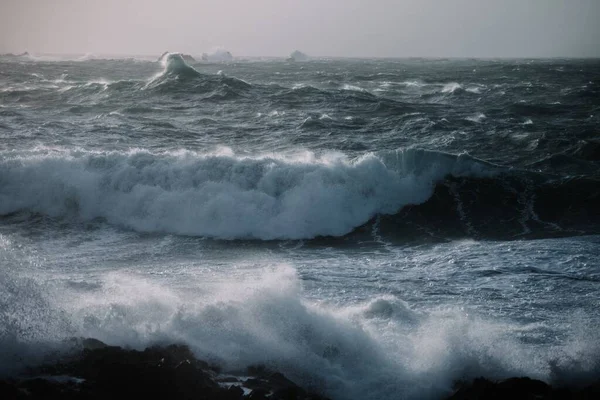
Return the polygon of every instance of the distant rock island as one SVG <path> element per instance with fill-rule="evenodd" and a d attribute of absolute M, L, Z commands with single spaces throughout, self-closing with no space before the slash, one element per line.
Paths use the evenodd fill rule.
<path fill-rule="evenodd" d="M 309 56 L 304 53 L 297 50 L 294 50 L 287 59 L 289 61 L 294 61 L 292 62 L 299 61 L 305 61 L 309 60 Z"/>
<path fill-rule="evenodd" d="M 5 57 L 28 57 L 30 54 L 28 52 L 24 52 L 19 54 L 9 53 L 1 54 L 0 56 Z"/>
<path fill-rule="evenodd" d="M 189 54 L 178 53 L 174 53 L 172 54 L 176 54 L 180 55 L 183 60 L 188 63 L 193 63 L 197 61 Z M 165 57 L 172 53 L 165 51 L 158 59 L 159 60 L 156 61 L 161 62 L 165 59 Z"/>
<path fill-rule="evenodd" d="M 232 61 L 233 59 L 233 55 L 228 51 L 223 49 L 219 49 L 211 53 L 203 53 L 202 56 L 202 60 L 204 61 L 215 62 L 219 62 Z"/>

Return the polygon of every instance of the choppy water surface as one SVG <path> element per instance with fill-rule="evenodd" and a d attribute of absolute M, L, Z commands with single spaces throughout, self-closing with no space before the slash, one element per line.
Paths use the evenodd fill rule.
<path fill-rule="evenodd" d="M 139 60 L 45 60 L 0 58 L 0 344 L 2 371 L 10 372 L 71 336 L 92 336 L 112 344 L 140 347 L 157 342 L 187 342 L 200 357 L 213 359 L 229 370 L 264 362 L 334 398 L 435 398 L 446 394 L 456 379 L 525 375 L 555 382 L 591 379 L 599 374 L 600 236 L 600 62 L 593 60 L 315 60 L 294 63 L 280 60 L 240 60 L 229 63 L 187 63 L 174 54 L 161 63 Z"/>

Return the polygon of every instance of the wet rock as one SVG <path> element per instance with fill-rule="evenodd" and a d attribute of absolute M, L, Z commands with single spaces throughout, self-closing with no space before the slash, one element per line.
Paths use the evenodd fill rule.
<path fill-rule="evenodd" d="M 109 346 L 108 345 L 101 341 L 93 338 L 85 338 L 81 340 L 81 344 L 84 349 L 92 350 L 105 348 Z"/>
<path fill-rule="evenodd" d="M 140 351 L 111 346 L 95 339 L 74 338 L 73 342 L 76 354 L 70 354 L 60 361 L 28 370 L 26 374 L 16 379 L 0 380 L 0 399 L 79 399 L 138 398 L 239 400 L 245 399 L 296 400 L 320 400 L 325 398 L 310 394 L 280 373 L 261 367 L 255 367 L 248 369 L 253 377 L 248 379 L 231 376 L 219 377 L 219 369 L 204 361 L 198 360 L 187 346 L 175 344 L 163 347 L 156 346 Z"/>
<path fill-rule="evenodd" d="M 250 366 L 246 372 L 254 377 L 245 381 L 244 386 L 253 390 L 248 398 L 253 399 L 288 400 L 288 399 L 305 400 L 325 400 L 325 398 L 313 393 L 307 391 L 299 386 L 279 372 L 273 371 L 263 366 Z"/>
<path fill-rule="evenodd" d="M 512 378 L 497 382 L 492 381 L 482 378 L 478 378 L 471 382 L 467 383 L 460 383 L 456 392 L 446 400 L 502 400 L 506 399 L 515 400 L 588 400 L 600 398 L 600 382 L 588 386 L 583 388 L 555 388 L 541 381 L 523 377 L 518 378 Z"/>

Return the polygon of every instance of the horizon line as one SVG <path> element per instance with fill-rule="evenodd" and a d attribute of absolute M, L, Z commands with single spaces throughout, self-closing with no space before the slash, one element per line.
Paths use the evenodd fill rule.
<path fill-rule="evenodd" d="M 537 55 L 528 56 L 524 55 L 510 56 L 506 55 L 490 56 L 472 56 L 468 55 L 462 56 L 434 55 L 399 55 L 373 56 L 359 55 L 355 56 L 311 55 L 306 54 L 311 59 L 433 59 L 476 60 L 511 59 L 515 60 L 524 59 L 594 59 L 600 59 L 600 55 L 580 55 L 576 56 L 556 55 L 551 56 Z M 4 56 L 9 55 L 18 56 L 26 53 L 31 56 L 91 56 L 125 58 L 157 58 L 163 53 L 148 54 L 150 53 L 132 53 L 118 52 L 114 53 L 100 52 L 30 52 L 26 50 L 18 53 L 8 52 L 1 52 L 0 56 Z M 289 55 L 233 55 L 233 59 L 255 59 L 259 58 L 278 59 L 285 59 L 289 57 Z M 192 52 L 174 51 L 168 53 L 176 53 L 190 55 L 193 57 L 200 57 L 207 52 L 198 53 Z"/>

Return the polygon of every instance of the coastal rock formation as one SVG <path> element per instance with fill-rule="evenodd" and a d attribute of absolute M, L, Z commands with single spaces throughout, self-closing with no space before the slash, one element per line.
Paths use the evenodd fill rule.
<path fill-rule="evenodd" d="M 323 396 L 308 392 L 280 373 L 260 365 L 251 366 L 237 374 L 223 374 L 219 367 L 196 358 L 187 346 L 178 344 L 149 347 L 142 351 L 132 350 L 106 344 L 96 339 L 72 339 L 74 351 L 59 361 L 30 369 L 17 377 L 0 380 L 0 399 L 81 399 L 138 398 L 241 400 L 328 400 Z M 458 382 L 454 393 L 446 400 L 565 400 L 569 399 L 588 400 L 600 398 L 600 381 L 584 387 L 553 387 L 541 381 L 523 377 L 496 381 L 479 378 L 469 382 Z"/>
<path fill-rule="evenodd" d="M 28 57 L 30 55 L 28 52 L 24 52 L 19 54 L 9 53 L 0 54 L 1 57 L 14 58 L 24 57 Z"/>
<path fill-rule="evenodd" d="M 503 400 L 507 399 L 516 400 L 560 400 L 575 399 L 582 400 L 600 399 L 600 381 L 588 386 L 581 388 L 555 388 L 541 381 L 524 377 L 512 378 L 497 382 L 495 382 L 482 378 L 478 378 L 471 382 L 459 384 L 456 392 L 446 400 Z"/>
<path fill-rule="evenodd" d="M 76 340 L 77 351 L 61 361 L 32 369 L 18 378 L 0 380 L 0 399 L 89 399 L 132 398 L 151 399 L 155 398 L 174 399 L 200 399 L 233 400 L 243 399 L 298 400 L 325 400 L 324 397 L 309 393 L 281 374 L 262 367 L 250 367 L 243 376 L 221 375 L 218 367 L 197 359 L 186 345 L 171 345 L 163 347 L 149 347 L 142 351 L 130 350 L 115 346 L 109 346 L 95 339 Z"/>

